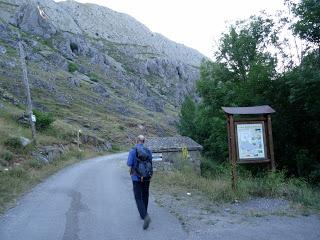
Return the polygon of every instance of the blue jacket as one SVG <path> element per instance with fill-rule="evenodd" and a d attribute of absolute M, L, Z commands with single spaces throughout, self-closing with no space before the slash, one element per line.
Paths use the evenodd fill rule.
<path fill-rule="evenodd" d="M 143 144 L 137 144 L 135 147 L 130 150 L 127 162 L 127 165 L 132 168 L 136 167 L 137 165 L 136 153 L 136 149 L 134 148 L 139 148 L 143 147 Z M 131 177 L 132 181 L 140 181 L 140 180 L 139 176 L 138 176 L 134 174 L 132 174 Z M 152 159 L 152 153 L 148 148 L 148 150 L 150 156 L 151 161 Z"/>

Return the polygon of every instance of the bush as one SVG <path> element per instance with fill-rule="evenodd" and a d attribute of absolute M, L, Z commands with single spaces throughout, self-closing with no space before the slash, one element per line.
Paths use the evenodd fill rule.
<path fill-rule="evenodd" d="M 34 110 L 34 113 L 36 117 L 36 123 L 35 125 L 37 130 L 41 130 L 40 131 L 48 129 L 53 122 L 54 122 L 54 118 L 52 114 L 53 113 L 46 113 L 36 110 Z"/>
<path fill-rule="evenodd" d="M 5 140 L 4 145 L 13 150 L 17 150 L 23 148 L 23 146 L 19 138 L 17 137 L 9 137 L 9 138 Z"/>
<path fill-rule="evenodd" d="M 203 157 L 201 160 L 201 166 L 200 164 L 201 170 L 201 175 L 205 176 L 206 177 L 219 177 L 226 176 L 229 174 L 231 174 L 231 167 L 229 163 L 229 162 L 222 163 L 218 163 L 215 161 L 211 159 Z"/>
<path fill-rule="evenodd" d="M 28 162 L 29 167 L 33 168 L 34 169 L 41 169 L 43 166 L 43 162 L 42 164 L 39 160 L 35 159 L 33 159 Z"/>
<path fill-rule="evenodd" d="M 11 164 L 13 160 L 14 155 L 13 154 L 12 152 L 8 151 L 3 151 L 0 155 L 1 165 L 7 166 Z"/>
<path fill-rule="evenodd" d="M 116 144 L 112 144 L 112 149 L 111 147 L 110 152 L 120 152 L 121 150 L 120 146 Z"/>
<path fill-rule="evenodd" d="M 99 80 L 99 76 L 98 75 L 94 73 L 90 73 L 89 76 L 90 80 L 94 82 L 98 82 Z"/>
<path fill-rule="evenodd" d="M 78 71 L 79 68 L 78 65 L 72 62 L 69 62 L 68 66 L 68 70 L 70 73 L 74 73 L 72 72 Z"/>

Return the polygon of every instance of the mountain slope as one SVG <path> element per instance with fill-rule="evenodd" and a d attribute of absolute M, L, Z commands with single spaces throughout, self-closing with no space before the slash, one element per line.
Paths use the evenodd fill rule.
<path fill-rule="evenodd" d="M 203 56 L 195 50 L 169 40 L 159 34 L 153 33 L 142 24 L 126 14 L 118 13 L 106 8 L 91 4 L 81 4 L 74 1 L 69 1 L 56 3 L 50 0 L 44 0 L 39 4 L 25 4 L 30 1 L 18 0 L 1 0 L 0 5 L 0 64 L 2 73 L 0 77 L 0 88 L 1 98 L 16 104 L 18 108 L 23 108 L 24 100 L 24 91 L 21 82 L 21 72 L 17 48 L 17 32 L 21 33 L 27 54 L 27 60 L 33 103 L 34 107 L 42 111 L 53 113 L 62 124 L 69 124 L 85 131 L 89 134 L 114 142 L 123 143 L 130 143 L 136 134 L 141 133 L 149 135 L 170 135 L 175 133 L 175 123 L 179 106 L 185 95 L 189 94 L 194 95 L 194 85 L 199 76 L 199 66 Z M 9 100 L 3 96 L 8 95 L 12 96 Z"/>

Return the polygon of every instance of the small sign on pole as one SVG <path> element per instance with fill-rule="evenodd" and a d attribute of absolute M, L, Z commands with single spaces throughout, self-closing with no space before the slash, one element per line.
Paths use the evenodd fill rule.
<path fill-rule="evenodd" d="M 77 133 L 77 141 L 78 149 L 80 152 L 80 135 L 82 132 L 80 128 Z"/>
<path fill-rule="evenodd" d="M 32 123 L 33 121 L 35 124 L 36 120 L 36 117 L 33 113 L 31 116 Z"/>

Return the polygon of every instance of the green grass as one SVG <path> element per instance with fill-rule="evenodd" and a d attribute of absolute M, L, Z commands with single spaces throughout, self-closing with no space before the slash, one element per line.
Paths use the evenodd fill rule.
<path fill-rule="evenodd" d="M 201 193 L 211 201 L 221 203 L 234 201 L 235 199 L 243 201 L 253 197 L 281 198 L 289 200 L 293 203 L 319 210 L 320 210 L 320 191 L 312 186 L 302 179 L 292 178 L 286 178 L 284 172 L 279 171 L 275 172 L 268 172 L 262 176 L 256 177 L 245 171 L 239 174 L 238 179 L 237 190 L 233 191 L 231 187 L 231 176 L 228 168 L 220 169 L 220 173 L 211 175 L 203 176 L 196 175 L 189 167 L 182 167 L 180 171 L 165 172 L 157 172 L 154 177 L 153 181 L 157 187 L 163 188 L 167 187 L 166 191 L 171 191 L 171 195 L 178 189 L 186 191 L 196 191 Z"/>

